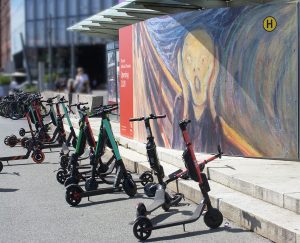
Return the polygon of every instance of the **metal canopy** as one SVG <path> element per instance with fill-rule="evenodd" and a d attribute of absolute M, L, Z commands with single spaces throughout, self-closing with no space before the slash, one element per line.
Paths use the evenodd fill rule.
<path fill-rule="evenodd" d="M 71 31 L 76 31 L 87 34 L 95 35 L 105 39 L 114 40 L 118 39 L 119 30 L 120 28 L 151 18 L 181 12 L 197 10 L 201 10 L 209 8 L 232 7 L 236 7 L 246 5 L 256 4 L 291 2 L 291 0 L 127 0 L 109 9 L 105 10 L 82 21 L 68 28 Z"/>

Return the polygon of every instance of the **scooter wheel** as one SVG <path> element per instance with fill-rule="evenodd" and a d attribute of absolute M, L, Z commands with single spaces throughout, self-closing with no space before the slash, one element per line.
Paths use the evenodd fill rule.
<path fill-rule="evenodd" d="M 56 178 L 59 183 L 63 185 L 66 179 L 66 172 L 63 170 L 59 170 L 56 175 Z"/>
<path fill-rule="evenodd" d="M 0 160 L 0 172 L 1 172 L 3 168 L 3 164 Z"/>
<path fill-rule="evenodd" d="M 97 190 L 98 186 L 98 182 L 94 179 L 96 178 L 89 178 L 85 183 L 85 187 L 86 191 L 90 191 Z"/>
<path fill-rule="evenodd" d="M 144 186 L 144 190 L 145 194 L 149 197 L 154 197 L 157 189 L 156 183 L 149 183 Z"/>
<path fill-rule="evenodd" d="M 212 229 L 216 229 L 217 228 L 222 224 L 223 220 L 223 216 L 221 212 L 217 209 L 216 208 L 212 208 L 208 210 L 204 216 L 204 221 L 207 226 Z"/>
<path fill-rule="evenodd" d="M 147 210 L 144 204 L 142 203 L 138 203 L 138 205 L 136 207 L 136 216 L 137 218 L 141 216 L 146 216 Z"/>
<path fill-rule="evenodd" d="M 66 155 L 62 155 L 60 161 L 60 166 L 65 169 L 66 168 L 67 168 L 69 160 L 69 157 Z"/>
<path fill-rule="evenodd" d="M 4 144 L 7 145 L 8 145 L 9 136 L 6 136 L 4 140 Z"/>
<path fill-rule="evenodd" d="M 43 162 L 45 158 L 45 154 L 40 150 L 35 150 L 32 154 L 31 156 L 34 162 L 37 163 L 41 163 Z"/>
<path fill-rule="evenodd" d="M 167 210 L 168 212 L 170 208 L 170 204 L 165 202 L 162 206 L 162 209 L 167 212 Z"/>
<path fill-rule="evenodd" d="M 65 180 L 64 185 L 66 187 L 72 184 L 78 184 L 79 182 L 79 181 L 76 177 L 72 176 L 69 177 Z"/>
<path fill-rule="evenodd" d="M 124 179 L 122 183 L 123 189 L 127 195 L 131 197 L 135 196 L 136 192 L 137 192 L 137 188 L 136 184 L 132 178 L 128 177 L 129 178 L 124 178 Z"/>
<path fill-rule="evenodd" d="M 10 136 L 9 135 L 8 141 L 8 145 L 11 147 L 15 147 L 18 141 L 17 142 L 17 137 L 14 135 Z"/>
<path fill-rule="evenodd" d="M 22 128 L 19 130 L 19 134 L 21 137 L 25 136 L 26 131 L 24 130 L 26 129 Z"/>
<path fill-rule="evenodd" d="M 141 181 L 141 184 L 144 186 L 149 183 L 154 181 L 154 179 L 152 173 L 148 171 L 145 172 L 139 177 Z"/>
<path fill-rule="evenodd" d="M 29 139 L 25 137 L 21 139 L 21 145 L 24 149 L 26 147 L 26 143 Z"/>
<path fill-rule="evenodd" d="M 76 206 L 80 203 L 81 199 L 81 194 L 83 191 L 80 186 L 76 185 L 69 185 L 66 189 L 66 194 L 65 196 L 67 203 L 71 205 L 72 206 Z"/>
<path fill-rule="evenodd" d="M 150 220 L 146 217 L 140 216 L 142 217 L 137 218 L 133 226 L 133 232 L 135 237 L 140 240 L 145 240 L 149 238 L 152 232 L 152 224 Z"/>

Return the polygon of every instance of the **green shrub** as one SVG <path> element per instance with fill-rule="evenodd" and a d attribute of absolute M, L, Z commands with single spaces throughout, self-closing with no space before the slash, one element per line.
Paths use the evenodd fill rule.
<path fill-rule="evenodd" d="M 38 90 L 37 86 L 33 84 L 31 85 L 30 86 L 29 84 L 25 86 L 24 89 L 25 92 L 37 92 Z"/>
<path fill-rule="evenodd" d="M 50 81 L 50 75 L 49 74 L 45 74 L 44 77 L 44 81 L 45 83 L 49 83 Z M 52 74 L 51 78 L 52 77 L 51 81 L 54 82 L 57 78 L 58 75 L 56 73 L 52 73 Z"/>
<path fill-rule="evenodd" d="M 10 77 L 6 76 L 1 76 L 0 74 L 0 85 L 9 85 L 11 80 L 10 81 Z"/>

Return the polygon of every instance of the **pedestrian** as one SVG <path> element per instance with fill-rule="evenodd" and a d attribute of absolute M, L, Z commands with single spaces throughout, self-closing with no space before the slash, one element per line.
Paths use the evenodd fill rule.
<path fill-rule="evenodd" d="M 84 74 L 84 69 L 82 67 L 78 67 L 77 70 L 77 75 L 76 75 L 74 87 L 76 92 L 79 93 L 90 93 L 90 89 L 89 78 L 87 74 L 85 72 Z"/>

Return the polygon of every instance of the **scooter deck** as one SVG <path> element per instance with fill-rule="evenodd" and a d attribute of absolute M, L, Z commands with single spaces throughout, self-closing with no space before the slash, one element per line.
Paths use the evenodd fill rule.
<path fill-rule="evenodd" d="M 148 214 L 154 211 L 158 208 L 162 206 L 165 202 L 165 190 L 162 188 L 160 188 L 156 190 L 155 196 L 152 204 L 151 204 L 147 207 L 145 208 L 147 208 L 147 212 Z"/>
<path fill-rule="evenodd" d="M 203 199 L 202 201 L 197 207 L 193 214 L 190 218 L 178 221 L 171 222 L 167 223 L 153 225 L 152 230 L 164 228 L 169 227 L 186 224 L 192 223 L 198 220 L 202 214 L 205 208 L 206 204 Z"/>
<path fill-rule="evenodd" d="M 85 191 L 80 193 L 81 198 L 82 197 L 86 197 L 100 195 L 105 194 L 118 192 L 122 191 L 122 187 L 118 187 L 116 188 L 113 187 L 109 188 L 102 188 L 97 190 L 89 191 Z"/>

